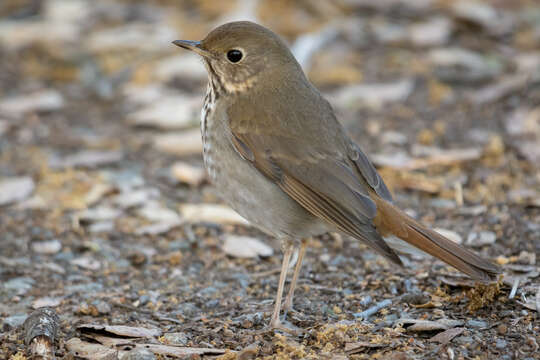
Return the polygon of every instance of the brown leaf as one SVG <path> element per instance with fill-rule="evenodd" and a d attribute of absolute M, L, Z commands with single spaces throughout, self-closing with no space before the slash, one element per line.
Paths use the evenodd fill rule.
<path fill-rule="evenodd" d="M 434 342 L 438 342 L 442 344 L 446 344 L 450 342 L 453 338 L 461 334 L 466 329 L 462 327 L 457 327 L 455 328 L 451 328 L 444 331 L 430 338 L 429 341 Z"/>

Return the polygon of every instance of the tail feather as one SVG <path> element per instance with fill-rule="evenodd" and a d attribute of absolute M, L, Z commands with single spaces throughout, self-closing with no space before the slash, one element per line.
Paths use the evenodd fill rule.
<path fill-rule="evenodd" d="M 374 220 L 374 224 L 383 235 L 388 234 L 392 234 L 423 251 L 443 261 L 475 279 L 483 281 L 488 281 L 492 280 L 501 272 L 499 267 L 477 255 L 471 251 L 448 239 L 435 231 L 429 229 L 410 217 L 395 206 L 374 194 L 372 194 L 372 198 L 375 202 L 377 206 L 377 215 Z"/>

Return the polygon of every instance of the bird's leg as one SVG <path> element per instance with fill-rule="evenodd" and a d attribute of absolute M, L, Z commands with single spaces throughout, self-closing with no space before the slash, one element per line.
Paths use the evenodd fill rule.
<path fill-rule="evenodd" d="M 299 275 L 302 264 L 303 258 L 305 254 L 307 245 L 307 239 L 302 239 L 295 268 L 289 291 L 284 304 L 283 308 L 284 314 L 283 319 L 286 320 L 287 312 L 292 309 L 293 299 L 295 289 Z"/>
<path fill-rule="evenodd" d="M 290 243 L 285 246 L 284 254 L 280 276 L 278 286 L 275 302 L 273 314 L 270 321 L 269 328 L 282 328 L 279 316 L 281 308 L 281 303 L 284 286 L 288 270 L 289 264 L 290 259 L 293 252 L 293 247 Z"/>

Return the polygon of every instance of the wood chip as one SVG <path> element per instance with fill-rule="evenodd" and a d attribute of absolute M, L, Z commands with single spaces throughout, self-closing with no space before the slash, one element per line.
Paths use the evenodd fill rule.
<path fill-rule="evenodd" d="M 59 323 L 59 317 L 53 309 L 49 308 L 41 308 L 34 311 L 25 321 L 23 325 L 24 329 L 24 335 L 25 343 L 29 348 L 29 352 L 32 356 L 32 358 L 46 360 L 51 360 L 55 358 L 54 355 L 55 351 L 54 346 L 56 336 L 58 331 Z"/>

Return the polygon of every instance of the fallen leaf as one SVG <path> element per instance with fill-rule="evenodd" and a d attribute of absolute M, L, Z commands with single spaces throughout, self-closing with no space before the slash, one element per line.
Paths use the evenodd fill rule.
<path fill-rule="evenodd" d="M 429 339 L 429 341 L 434 342 L 438 342 L 442 344 L 446 344 L 448 343 L 454 338 L 462 333 L 466 329 L 462 327 L 457 327 L 455 328 L 451 328 L 437 334 Z"/>
<path fill-rule="evenodd" d="M 463 325 L 463 321 L 460 320 L 442 319 L 435 321 L 403 318 L 396 321 L 396 324 L 400 324 L 404 326 L 408 331 L 415 331 L 417 332 L 426 331 L 445 330 L 462 325 Z"/>

